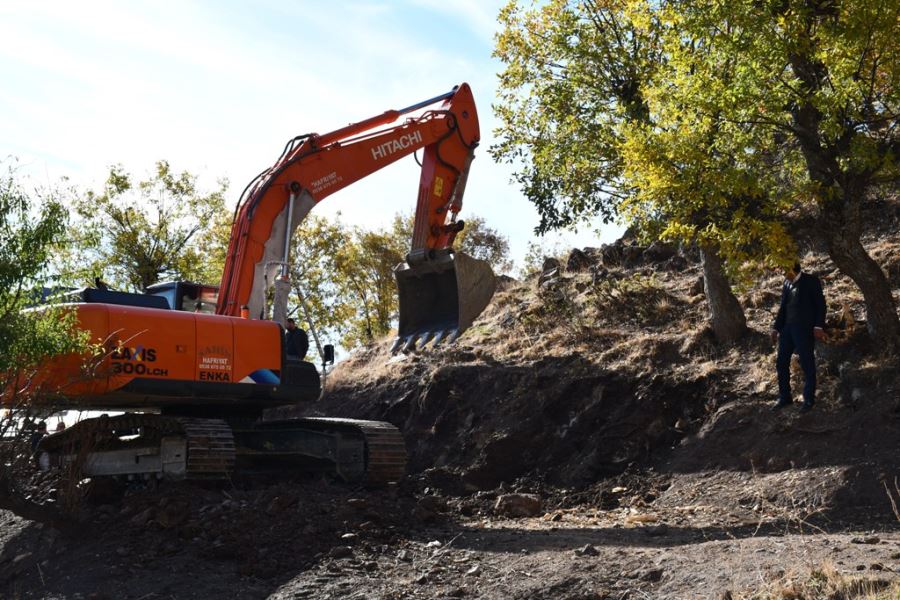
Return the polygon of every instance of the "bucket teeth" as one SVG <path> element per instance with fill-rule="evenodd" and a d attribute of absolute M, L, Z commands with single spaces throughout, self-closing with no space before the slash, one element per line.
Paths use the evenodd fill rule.
<path fill-rule="evenodd" d="M 426 345 L 431 341 L 435 334 L 434 332 L 426 332 L 420 338 L 418 346 L 420 350 L 424 350 Z"/>
<path fill-rule="evenodd" d="M 418 334 L 414 334 L 405 339 L 405 343 L 402 348 L 402 353 L 407 353 L 415 349 L 416 343 L 418 338 Z"/>
<path fill-rule="evenodd" d="M 460 337 L 461 333 L 460 329 L 455 329 L 450 332 L 448 340 L 448 343 L 452 344 L 454 342 Z"/>
<path fill-rule="evenodd" d="M 442 330 L 437 332 L 434 338 L 432 348 L 437 347 L 444 339 L 446 335 L 445 331 Z"/>
<path fill-rule="evenodd" d="M 398 336 L 394 341 L 390 349 L 390 354 L 395 354 L 400 348 L 403 343 L 403 338 Z"/>

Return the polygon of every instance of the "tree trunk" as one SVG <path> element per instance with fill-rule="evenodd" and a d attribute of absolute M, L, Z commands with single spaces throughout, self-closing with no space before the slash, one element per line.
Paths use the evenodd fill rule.
<path fill-rule="evenodd" d="M 876 342 L 892 349 L 900 349 L 900 320 L 890 286 L 884 273 L 861 244 L 861 228 L 860 203 L 854 195 L 863 193 L 852 185 L 842 189 L 843 197 L 827 203 L 820 214 L 820 223 L 827 242 L 830 256 L 840 271 L 850 277 L 862 292 L 866 308 L 867 329 Z"/>
<path fill-rule="evenodd" d="M 746 331 L 746 319 L 741 306 L 731 290 L 730 284 L 724 272 L 721 258 L 718 254 L 717 248 L 710 246 L 701 246 L 700 250 L 702 267 L 704 275 L 704 287 L 712 330 L 717 340 L 721 343 L 733 343 L 740 339 Z"/>

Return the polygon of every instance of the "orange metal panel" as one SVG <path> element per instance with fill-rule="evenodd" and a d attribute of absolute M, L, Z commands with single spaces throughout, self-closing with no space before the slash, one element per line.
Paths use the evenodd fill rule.
<path fill-rule="evenodd" d="M 234 338 L 234 368 L 233 373 L 235 382 L 241 382 L 250 376 L 256 370 L 267 369 L 280 373 L 281 365 L 282 347 L 281 326 L 271 321 L 240 319 L 232 319 Z"/>
<path fill-rule="evenodd" d="M 111 356 L 110 389 L 117 389 L 135 377 L 159 378 L 189 380 L 194 379 L 196 350 L 195 315 L 191 313 L 125 306 L 109 306 L 109 326 L 111 335 L 116 347 Z"/>
<path fill-rule="evenodd" d="M 226 382 L 233 382 L 234 351 L 233 342 L 233 318 L 195 314 L 196 330 L 196 346 L 197 350 L 194 379 L 201 381 Z"/>

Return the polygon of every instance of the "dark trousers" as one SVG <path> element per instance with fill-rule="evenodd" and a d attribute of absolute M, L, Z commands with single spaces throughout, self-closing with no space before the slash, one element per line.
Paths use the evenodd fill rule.
<path fill-rule="evenodd" d="M 792 398 L 790 384 L 790 366 L 791 358 L 794 352 L 798 353 L 799 362 L 804 374 L 805 382 L 803 393 L 804 401 L 810 404 L 814 403 L 816 387 L 816 369 L 814 351 L 815 338 L 811 328 L 790 324 L 786 324 L 780 333 L 777 358 L 776 363 L 778 378 L 780 400 L 790 402 Z"/>

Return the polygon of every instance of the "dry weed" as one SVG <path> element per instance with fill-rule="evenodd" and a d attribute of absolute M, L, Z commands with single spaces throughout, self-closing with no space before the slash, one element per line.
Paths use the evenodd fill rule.
<path fill-rule="evenodd" d="M 734 600 L 897 600 L 900 596 L 900 581 L 894 581 L 856 577 L 850 577 L 840 574 L 832 564 L 826 564 L 804 576 L 793 573 L 788 573 L 756 590 L 729 595 Z"/>

